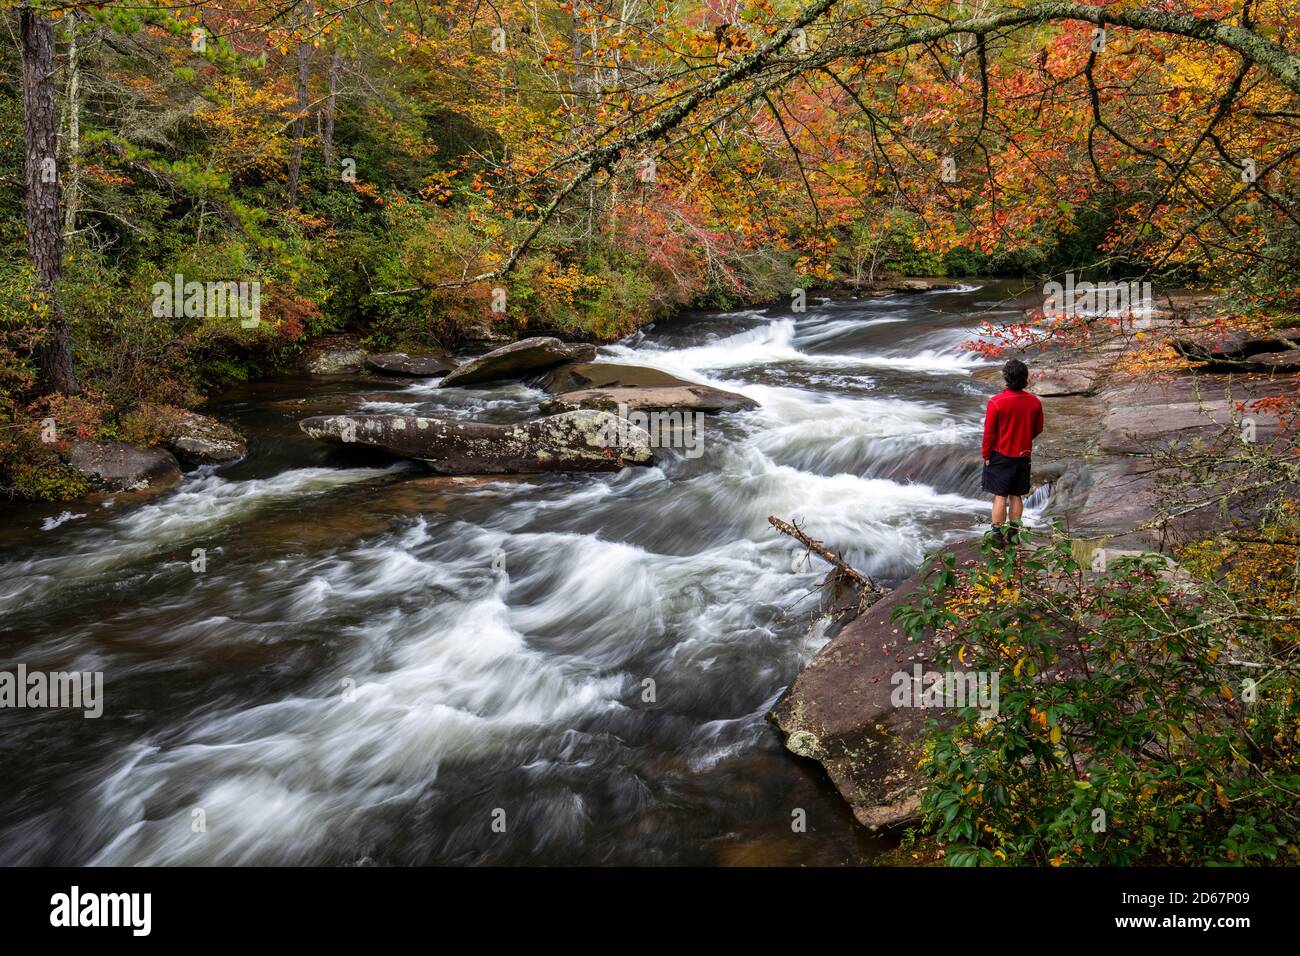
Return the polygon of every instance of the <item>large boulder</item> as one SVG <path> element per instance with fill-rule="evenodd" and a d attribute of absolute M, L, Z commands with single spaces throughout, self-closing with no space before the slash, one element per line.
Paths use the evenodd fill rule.
<path fill-rule="evenodd" d="M 888 294 L 893 293 L 913 294 L 934 291 L 955 289 L 960 287 L 960 283 L 947 279 L 923 277 L 897 277 L 878 280 L 870 283 L 870 288 L 874 291 Z"/>
<path fill-rule="evenodd" d="M 567 362 L 589 362 L 597 356 L 595 347 L 588 344 L 567 344 L 554 337 L 535 337 L 518 341 L 494 350 L 462 364 L 447 374 L 440 383 L 441 387 L 472 385 L 495 380 L 518 378 Z"/>
<path fill-rule="evenodd" d="M 366 370 L 382 374 L 415 377 L 435 377 L 444 375 L 455 368 L 454 364 L 437 356 L 421 355 L 413 356 L 403 352 L 390 352 L 388 353 L 369 353 L 364 356 L 364 366 Z"/>
<path fill-rule="evenodd" d="M 592 388 L 619 387 L 650 387 L 687 385 L 692 384 L 669 373 L 652 367 L 600 362 L 596 363 L 568 363 L 553 368 L 538 378 L 534 384 L 553 395 Z"/>
<path fill-rule="evenodd" d="M 168 490 L 180 484 L 181 474 L 178 462 L 170 452 L 159 448 L 143 448 L 122 442 L 93 440 L 78 442 L 72 445 L 68 452 L 68 463 L 89 479 L 96 487 L 110 491 Z"/>
<path fill-rule="evenodd" d="M 137 435 L 148 435 L 147 443 L 160 445 L 173 453 L 180 462 L 188 466 L 226 463 L 243 457 L 247 451 L 246 442 L 238 432 L 214 418 L 178 407 L 145 403 L 135 410 L 127 420 L 128 431 L 134 430 Z"/>
<path fill-rule="evenodd" d="M 1056 398 L 1094 395 L 1106 378 L 1111 359 L 1107 357 L 1084 357 L 1073 355 L 1024 355 L 1017 355 L 1029 366 L 1029 382 L 1027 390 L 1043 398 Z M 1000 389 L 1004 387 L 1001 364 L 977 367 L 972 373 L 972 378 Z"/>
<path fill-rule="evenodd" d="M 938 648 L 932 639 L 912 643 L 890 617 L 896 607 L 907 603 L 926 578 L 923 572 L 916 573 L 838 632 L 796 677 L 767 716 L 785 735 L 786 746 L 791 752 L 820 762 L 860 823 L 873 829 L 898 826 L 915 820 L 923 783 L 917 764 L 921 756 L 925 721 L 943 714 L 932 709 L 896 706 L 894 702 L 895 674 L 912 675 L 917 664 L 925 671 L 932 670 Z M 978 546 L 971 542 L 954 548 L 959 561 L 978 557 Z"/>
<path fill-rule="evenodd" d="M 736 411 L 756 408 L 758 403 L 748 397 L 702 384 L 683 384 L 674 386 L 593 388 L 564 393 L 542 403 L 541 408 L 544 413 L 556 413 L 579 408 L 589 408 L 627 413 L 638 411 L 670 411 L 675 410 L 709 412 Z"/>
<path fill-rule="evenodd" d="M 1042 397 L 1060 397 L 1095 394 L 1104 373 L 1101 363 L 1081 363 L 1077 365 L 1046 365 L 1031 367 L 1028 390 Z"/>
<path fill-rule="evenodd" d="M 648 433 L 607 412 L 581 410 L 510 425 L 457 421 L 410 415 L 342 415 L 311 417 L 300 422 L 301 429 L 311 437 L 337 444 L 371 447 L 399 456 L 420 460 L 437 473 L 451 475 L 614 471 L 629 465 L 648 465 L 654 461 Z"/>
<path fill-rule="evenodd" d="M 305 364 L 309 372 L 318 375 L 332 375 L 357 373 L 362 370 L 367 353 L 359 348 L 348 346 L 311 349 L 305 356 Z"/>

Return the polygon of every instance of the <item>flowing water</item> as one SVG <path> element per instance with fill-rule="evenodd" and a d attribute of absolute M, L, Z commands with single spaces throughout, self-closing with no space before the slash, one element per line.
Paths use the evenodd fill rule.
<path fill-rule="evenodd" d="M 988 507 L 978 488 L 979 419 L 990 387 L 970 377 L 977 358 L 960 347 L 982 318 L 1013 316 L 1004 286 L 974 283 L 958 291 L 810 304 L 802 315 L 778 309 L 683 317 L 601 350 L 601 360 L 650 365 L 752 396 L 759 409 L 709 419 L 700 456 L 665 450 L 658 465 L 614 474 L 532 477 L 473 483 L 431 477 L 420 467 L 314 443 L 296 429 L 297 418 L 364 398 L 360 411 L 404 412 L 503 422 L 533 417 L 543 393 L 519 383 L 469 390 L 367 380 L 277 380 L 228 393 L 212 407 L 250 438 L 246 460 L 188 473 L 180 491 L 131 508 L 118 501 L 45 510 L 8 505 L 0 524 L 0 670 L 103 671 L 104 715 L 96 720 L 66 710 L 0 709 L 0 863 L 663 864 L 868 862 L 884 845 L 857 825 L 816 764 L 788 755 L 764 713 L 827 637 L 812 590 L 826 570 L 794 561 L 798 548 L 766 523 L 768 514 L 791 518 L 888 584 L 914 570 L 928 548 L 977 532 Z"/>

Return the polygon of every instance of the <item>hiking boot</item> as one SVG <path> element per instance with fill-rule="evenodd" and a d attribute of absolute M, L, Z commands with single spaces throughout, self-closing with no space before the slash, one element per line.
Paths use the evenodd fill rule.
<path fill-rule="evenodd" d="M 989 533 L 992 545 L 995 549 L 1002 550 L 1007 546 L 1007 540 L 1002 526 L 993 526 Z"/>
<path fill-rule="evenodd" d="M 1022 527 L 1018 524 L 1010 524 L 1006 530 L 1005 535 L 1005 539 L 1006 543 L 1014 547 L 1020 543 Z"/>

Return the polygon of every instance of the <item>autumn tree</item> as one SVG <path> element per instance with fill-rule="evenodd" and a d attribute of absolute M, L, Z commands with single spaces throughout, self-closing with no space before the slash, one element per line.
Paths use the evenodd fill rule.
<path fill-rule="evenodd" d="M 22 57 L 22 82 L 24 113 L 24 149 L 25 219 L 29 256 L 38 281 L 49 318 L 40 360 L 43 389 L 73 395 L 79 390 L 74 372 L 71 340 L 58 289 L 63 270 L 63 244 L 57 152 L 57 122 L 54 101 L 54 43 L 52 22 L 44 11 L 26 3 L 19 10 Z"/>

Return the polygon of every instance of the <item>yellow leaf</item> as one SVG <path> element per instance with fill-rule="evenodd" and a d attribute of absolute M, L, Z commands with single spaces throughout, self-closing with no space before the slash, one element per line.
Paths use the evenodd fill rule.
<path fill-rule="evenodd" d="M 1062 737 L 1061 727 L 1058 725 L 1052 727 L 1050 734 L 1050 739 L 1053 744 L 1059 743 Z"/>

